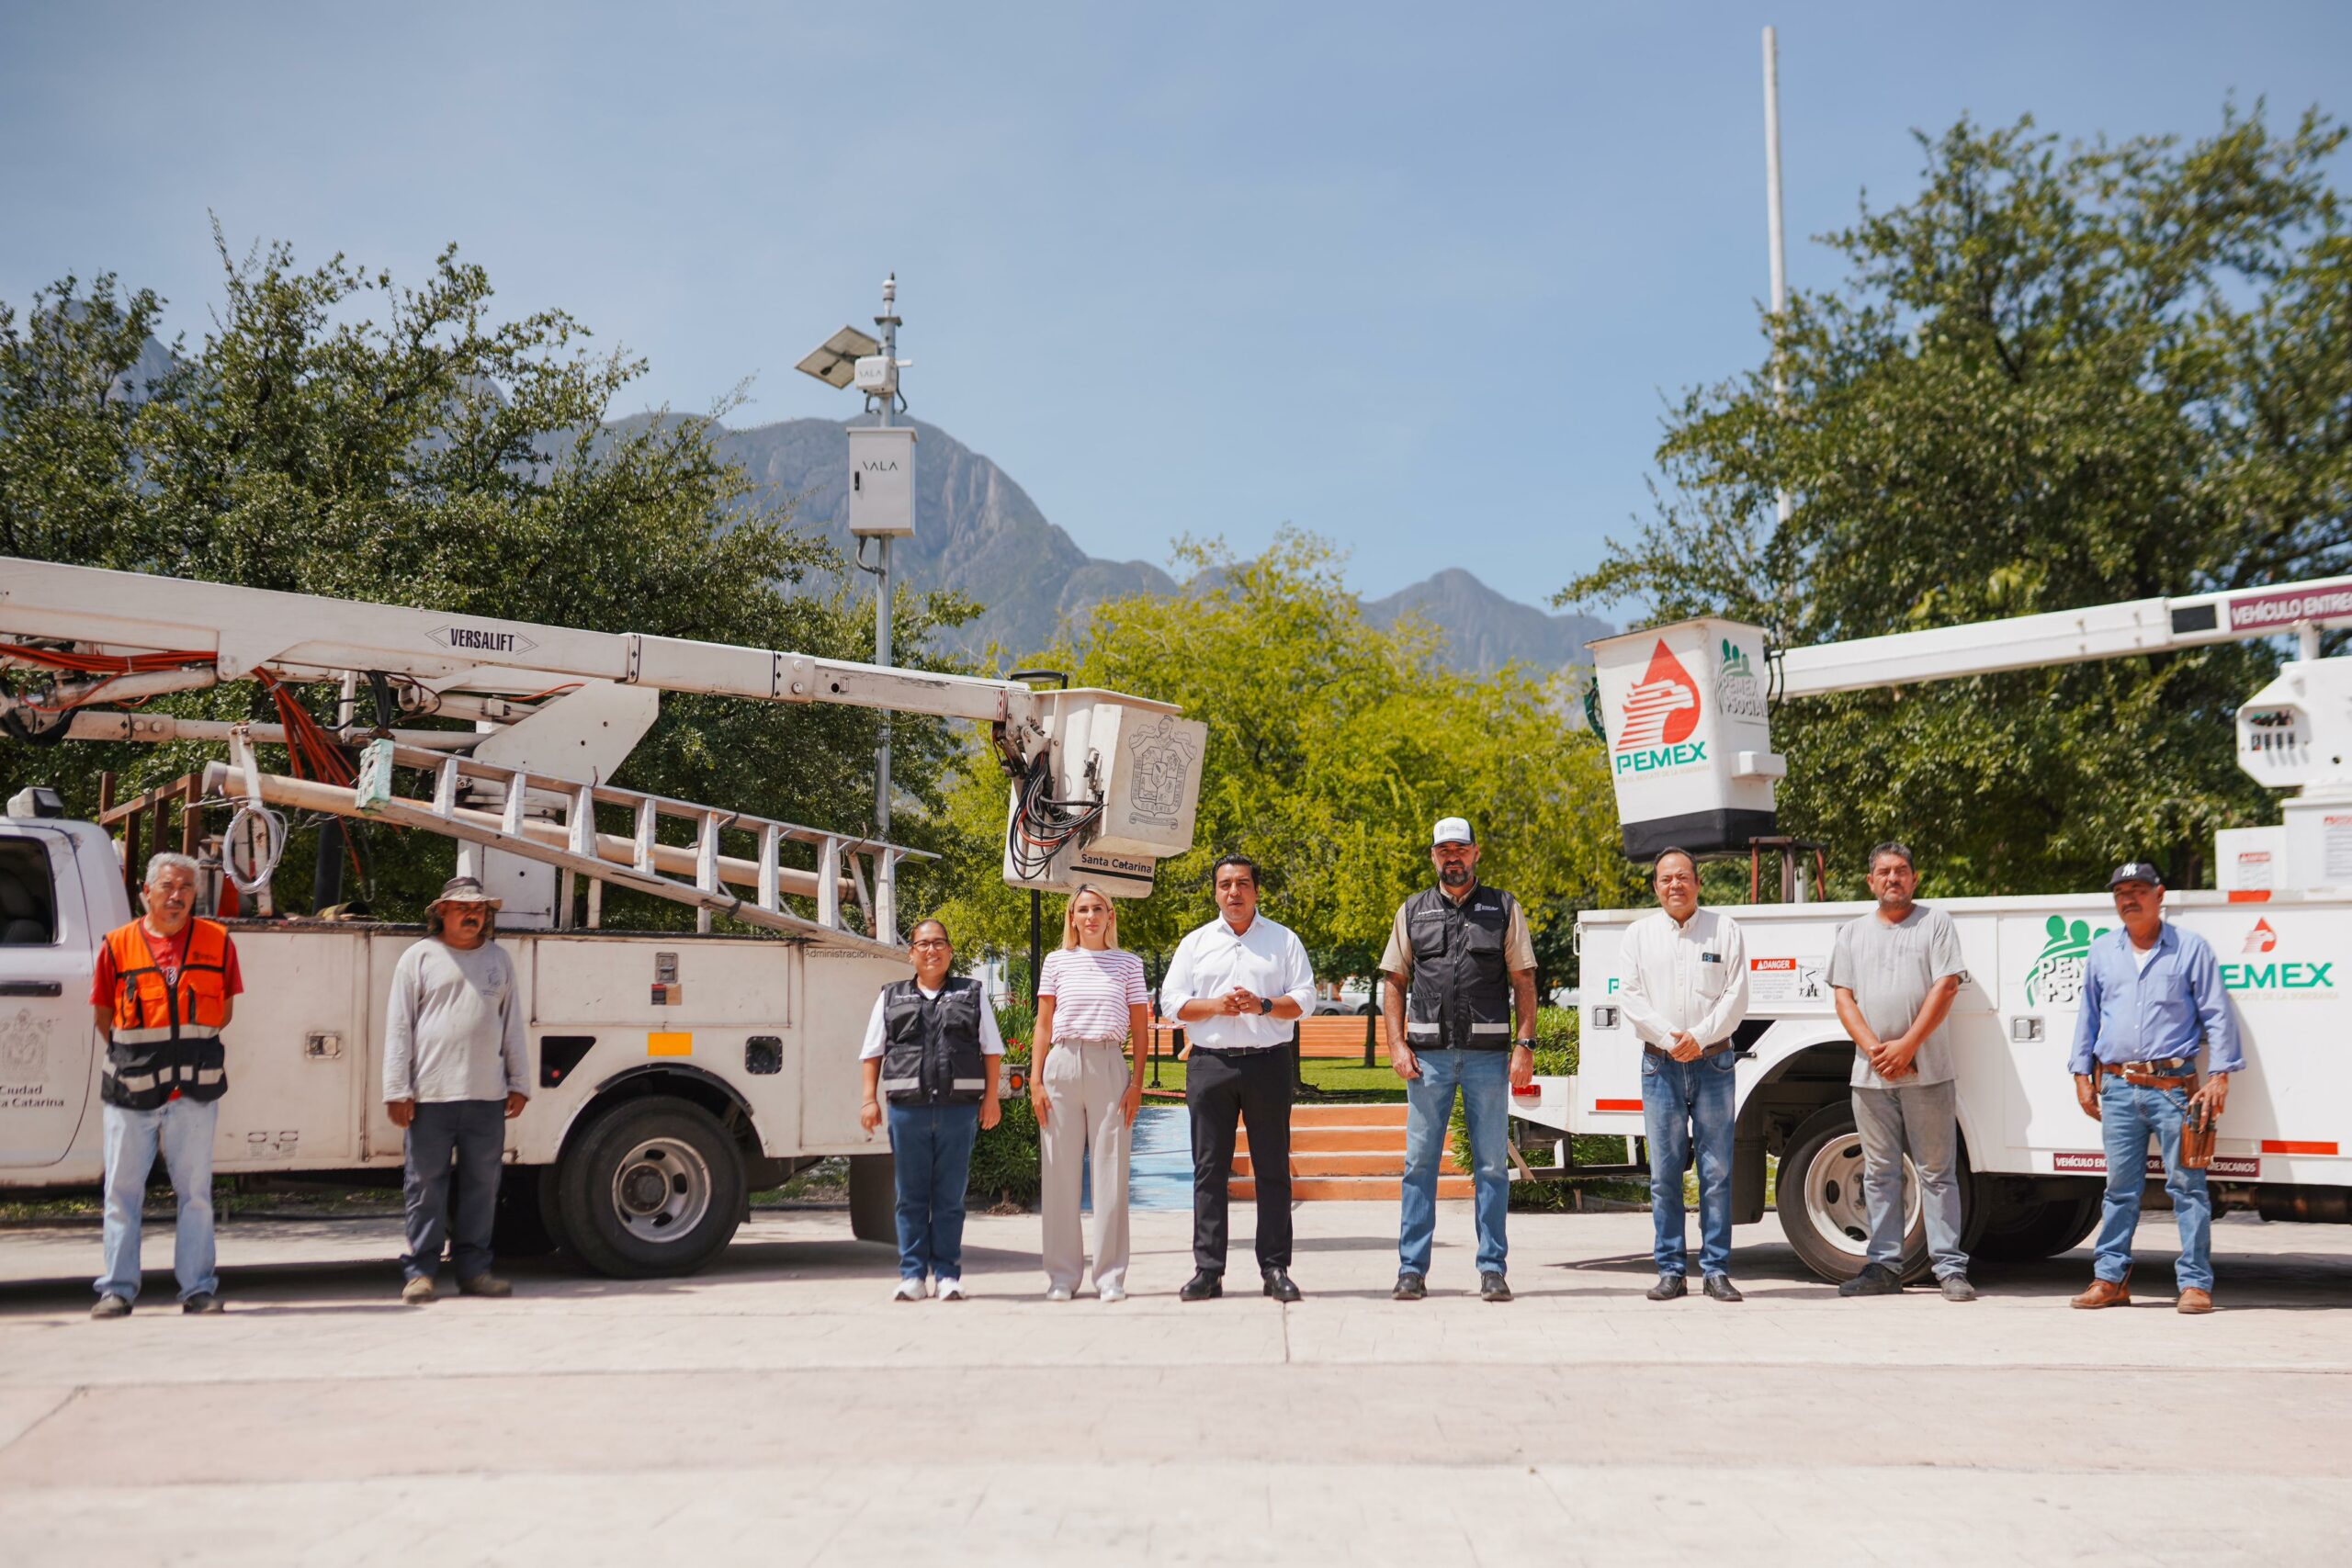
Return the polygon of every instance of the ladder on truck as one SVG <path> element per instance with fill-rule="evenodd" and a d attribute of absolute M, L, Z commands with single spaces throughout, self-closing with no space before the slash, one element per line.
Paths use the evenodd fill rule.
<path fill-rule="evenodd" d="M 608 882 L 696 909 L 698 931 L 708 932 L 718 914 L 792 938 L 821 938 L 902 959 L 897 940 L 896 871 L 902 860 L 937 858 L 927 852 L 635 790 L 529 774 L 526 771 L 383 739 L 365 744 L 359 778 L 349 786 L 262 771 L 242 726 L 231 738 L 231 760 L 205 767 L 204 791 L 257 807 L 284 807 L 426 831 L 459 841 L 459 874 L 480 875 L 481 851 L 493 850 L 559 868 L 558 929 L 573 929 L 575 878 L 587 879 L 586 928 L 601 925 L 603 886 Z M 429 800 L 392 793 L 395 767 L 428 773 L 434 780 Z M 464 782 L 470 780 L 497 785 L 503 797 L 496 812 L 459 804 Z M 628 809 L 633 831 L 627 837 L 599 831 L 594 810 L 600 806 Z M 663 818 L 693 823 L 692 844 L 663 843 L 657 835 Z M 750 834 L 758 848 L 750 859 L 721 853 L 720 835 Z M 560 798 L 556 818 L 531 817 L 528 799 L 534 792 Z M 813 867 L 785 864 L 788 846 L 813 851 Z M 813 920 L 784 907 L 786 896 L 813 901 Z M 865 930 L 852 929 L 844 916 L 854 903 Z M 729 891 L 729 884 L 752 889 L 750 899 Z"/>

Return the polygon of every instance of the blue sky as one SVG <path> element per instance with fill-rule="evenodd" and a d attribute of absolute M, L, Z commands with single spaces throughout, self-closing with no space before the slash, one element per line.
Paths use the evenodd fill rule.
<path fill-rule="evenodd" d="M 1663 399 L 1757 359 L 1756 304 L 1766 292 L 1759 27 L 1780 27 L 1792 285 L 1834 282 L 1837 261 L 1807 238 L 1910 191 L 1919 162 L 1908 130 L 2028 113 L 2064 135 L 2210 131 L 2226 96 L 2352 113 L 2352 6 L 2337 5 L 1401 5 L 117 6 L 4 3 L 0 3 L 0 295 L 15 305 L 57 274 L 111 269 L 171 299 L 174 326 L 199 335 L 219 289 L 208 211 L 238 246 L 275 237 L 417 278 L 447 241 L 485 265 L 512 310 L 558 305 L 652 363 L 635 405 L 700 409 L 752 377 L 738 423 L 851 412 L 851 399 L 794 373 L 794 361 L 842 321 L 868 322 L 885 270 L 899 273 L 912 410 L 998 460 L 1085 549 L 1163 561 L 1176 534 L 1221 535 L 1246 551 L 1287 521 L 1339 540 L 1370 595 L 1462 565 L 1511 596 L 1539 603 L 1642 514 Z"/>

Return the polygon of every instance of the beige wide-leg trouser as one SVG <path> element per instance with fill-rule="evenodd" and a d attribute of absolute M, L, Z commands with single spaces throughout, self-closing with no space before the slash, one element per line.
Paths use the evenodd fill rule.
<path fill-rule="evenodd" d="M 1131 1131 L 1121 1109 L 1130 1075 L 1123 1041 L 1056 1041 L 1042 1074 L 1049 1110 L 1041 1135 L 1042 1172 L 1043 1259 L 1049 1284 L 1076 1291 L 1086 1267 L 1080 1224 L 1081 1182 L 1086 1150 L 1092 1149 L 1093 1275 L 1097 1289 L 1124 1286 L 1129 1254 L 1128 1171 Z"/>

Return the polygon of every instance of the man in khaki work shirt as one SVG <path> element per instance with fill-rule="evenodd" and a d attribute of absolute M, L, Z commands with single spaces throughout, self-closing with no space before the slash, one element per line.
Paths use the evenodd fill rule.
<path fill-rule="evenodd" d="M 1749 988 L 1743 938 L 1734 920 L 1700 906 L 1695 856 L 1672 847 L 1656 856 L 1653 881 L 1661 908 L 1628 928 L 1618 998 L 1628 1024 L 1644 1043 L 1643 1090 L 1658 1281 L 1646 1294 L 1653 1301 L 1673 1300 L 1688 1292 L 1682 1174 L 1697 1158 L 1704 1293 L 1724 1303 L 1744 1299 L 1727 1276 L 1731 1233 L 1731 1168 L 1734 1146 L 1735 1062 L 1730 1037 L 1747 1011 Z"/>

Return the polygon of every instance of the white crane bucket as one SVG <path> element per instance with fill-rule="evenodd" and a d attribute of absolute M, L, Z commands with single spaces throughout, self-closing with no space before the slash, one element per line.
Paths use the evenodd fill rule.
<path fill-rule="evenodd" d="M 1101 690 L 1041 693 L 1042 722 L 1050 744 L 1046 766 L 1061 819 L 1087 818 L 1057 845 L 1057 829 L 1030 804 L 1024 814 L 1024 787 L 1017 781 L 1012 789 L 1002 874 L 1015 887 L 1068 893 L 1082 883 L 1098 886 L 1113 897 L 1141 897 L 1150 893 L 1157 861 L 1191 849 L 1205 752 L 1206 725 L 1182 718 L 1175 706 Z"/>
<path fill-rule="evenodd" d="M 1773 781 L 1785 773 L 1785 763 L 1770 749 L 1763 634 L 1758 627 L 1710 616 L 1592 641 L 1599 709 L 1620 816 L 1622 850 L 1629 858 L 1645 860 L 1670 845 L 1698 852 L 1746 849 L 1753 839 L 1775 834 Z"/>

